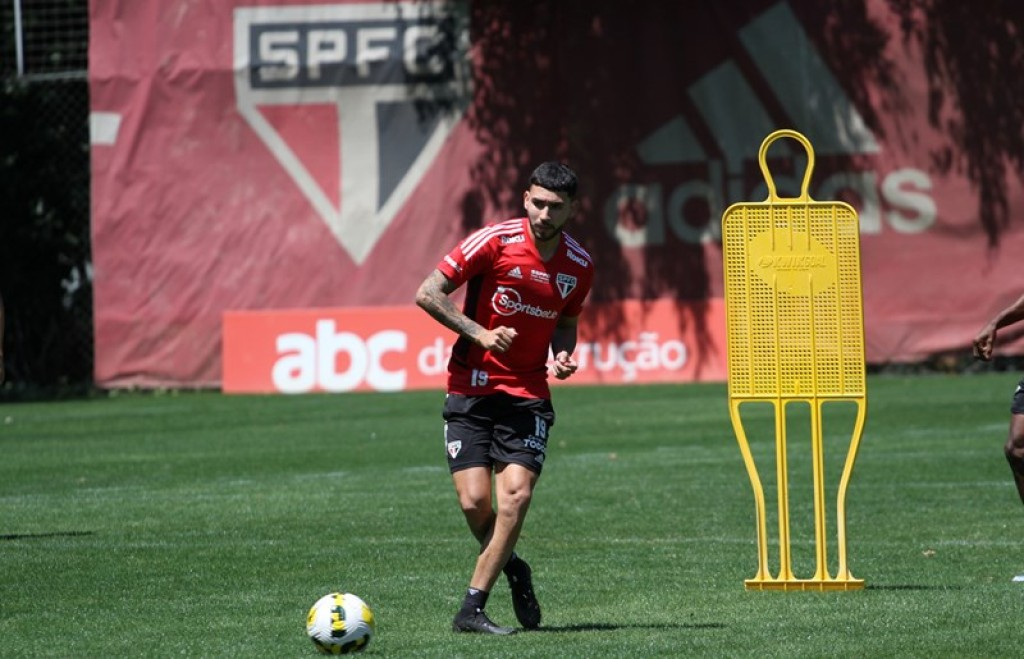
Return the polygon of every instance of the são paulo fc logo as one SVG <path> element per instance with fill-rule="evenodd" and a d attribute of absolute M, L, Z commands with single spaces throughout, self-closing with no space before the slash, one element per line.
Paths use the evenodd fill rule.
<path fill-rule="evenodd" d="M 557 318 L 558 311 L 543 309 L 534 305 L 523 303 L 521 294 L 513 288 L 498 286 L 491 300 L 493 309 L 501 316 L 511 316 L 517 313 L 523 313 L 535 317 L 549 319 Z"/>
<path fill-rule="evenodd" d="M 236 101 L 238 110 L 357 265 L 363 262 L 432 166 L 470 99 L 468 5 L 464 0 L 377 2 L 353 2 L 235 8 L 234 15 L 234 62 Z"/>
<path fill-rule="evenodd" d="M 556 283 L 563 299 L 567 297 L 577 287 L 577 278 L 574 276 L 558 273 L 556 279 Z"/>

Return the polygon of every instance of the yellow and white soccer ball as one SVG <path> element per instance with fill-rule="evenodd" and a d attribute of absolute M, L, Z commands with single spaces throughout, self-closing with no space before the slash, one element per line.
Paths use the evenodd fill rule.
<path fill-rule="evenodd" d="M 363 600 L 353 594 L 335 592 L 320 598 L 309 611 L 307 618 L 307 632 L 310 638 L 319 651 L 324 654 L 347 654 L 362 651 L 367 647 L 375 631 L 375 622 L 373 613 Z"/>

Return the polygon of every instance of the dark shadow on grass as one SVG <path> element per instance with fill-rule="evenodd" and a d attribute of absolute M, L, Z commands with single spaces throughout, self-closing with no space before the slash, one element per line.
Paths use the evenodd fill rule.
<path fill-rule="evenodd" d="M 30 534 L 6 534 L 0 535 L 0 541 L 6 541 L 28 539 L 38 539 L 64 537 L 78 537 L 95 535 L 93 531 L 66 531 L 64 532 L 34 533 Z"/>
<path fill-rule="evenodd" d="M 656 630 L 679 629 L 723 629 L 727 626 L 722 623 L 683 623 L 671 624 L 667 623 L 661 624 L 620 624 L 598 623 L 582 623 L 573 625 L 557 626 L 547 626 L 532 630 L 525 630 L 530 633 L 539 632 L 577 632 L 600 631 L 613 631 L 623 629 L 645 629 Z"/>
<path fill-rule="evenodd" d="M 908 591 L 932 591 L 961 590 L 960 586 L 937 586 L 906 584 L 897 584 L 893 585 L 867 585 L 864 589 L 869 590 Z"/>

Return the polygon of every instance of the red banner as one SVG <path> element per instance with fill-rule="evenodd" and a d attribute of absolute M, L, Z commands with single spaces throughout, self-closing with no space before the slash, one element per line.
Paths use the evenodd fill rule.
<path fill-rule="evenodd" d="M 361 390 L 390 391 L 444 387 L 454 335 L 416 307 L 364 308 L 229 312 L 224 315 L 223 352 L 223 391 L 231 393 L 283 393 L 340 392 Z M 587 310 L 581 318 L 583 328 L 575 355 L 580 368 L 568 382 L 576 384 L 671 382 L 724 379 L 725 362 L 721 347 L 708 345 L 699 328 L 679 322 L 680 310 L 673 302 L 662 300 L 646 306 L 634 301 L 619 305 L 597 305 Z M 701 313 L 712 320 L 706 334 L 721 335 L 724 331 L 724 308 L 719 303 Z M 613 314 L 623 320 L 614 333 L 595 334 L 591 329 L 601 314 Z"/>
<path fill-rule="evenodd" d="M 984 320 L 1019 296 L 1024 234 L 1024 186 L 1004 153 L 969 142 L 995 126 L 935 65 L 927 43 L 903 35 L 907 20 L 940 21 L 942 16 L 901 16 L 889 1 L 867 0 L 865 14 L 847 15 L 829 2 L 736 0 L 713 6 L 694 3 L 355 2 L 231 0 L 215 3 L 154 3 L 94 0 L 89 4 L 96 380 L 102 386 L 233 386 L 222 366 L 221 323 L 227 311 L 223 355 L 230 355 L 238 326 L 261 337 L 259 367 L 239 386 L 270 390 L 278 353 L 278 336 L 302 334 L 336 346 L 347 330 L 370 342 L 365 309 L 408 307 L 419 283 L 458 240 L 485 223 L 518 215 L 529 169 L 542 159 L 563 158 L 581 174 L 583 208 L 569 229 L 596 259 L 591 342 L 617 346 L 674 325 L 694 332 L 685 368 L 637 372 L 635 380 L 722 378 L 720 217 L 728 204 L 767 197 L 756 154 L 763 138 L 777 127 L 795 128 L 809 138 L 817 155 L 810 193 L 816 200 L 848 200 L 861 215 L 867 356 L 870 363 L 919 360 L 937 352 L 964 349 Z M 773 147 L 770 162 L 781 194 L 797 194 L 804 164 L 799 150 Z M 398 355 L 384 351 L 380 387 L 363 377 L 356 387 L 388 388 Z M 313 375 L 314 390 L 347 384 L 336 366 L 335 376 Z M 410 328 L 406 348 L 422 352 L 434 339 Z M 647 325 L 630 315 L 638 308 L 663 310 L 664 318 Z M 420 373 L 403 361 L 407 386 L 419 386 Z M 307 316 L 275 312 L 293 309 L 323 310 Z M 374 331 L 406 330 L 407 325 L 387 324 Z M 356 330 L 345 329 L 349 316 L 361 319 Z M 288 386 L 305 388 L 307 373 Z M 635 324 L 621 336 L 621 318 Z"/>

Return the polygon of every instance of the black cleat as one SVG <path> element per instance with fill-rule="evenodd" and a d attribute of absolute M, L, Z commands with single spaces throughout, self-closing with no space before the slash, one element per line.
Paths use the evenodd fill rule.
<path fill-rule="evenodd" d="M 492 622 L 482 610 L 478 610 L 473 613 L 467 614 L 460 611 L 453 620 L 452 629 L 456 632 L 471 632 L 498 635 L 510 635 L 517 631 L 513 628 L 499 626 Z"/>
<path fill-rule="evenodd" d="M 512 573 L 506 575 L 511 591 L 514 611 L 518 621 L 525 629 L 536 629 L 541 623 L 541 610 L 532 587 L 532 572 L 528 564 L 519 558 Z"/>

